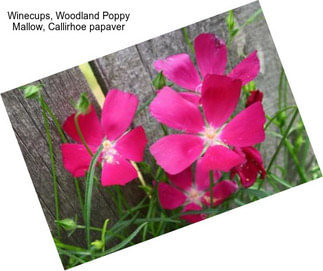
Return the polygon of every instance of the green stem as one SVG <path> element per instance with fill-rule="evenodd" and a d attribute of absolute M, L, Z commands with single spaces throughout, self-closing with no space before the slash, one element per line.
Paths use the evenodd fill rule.
<path fill-rule="evenodd" d="M 240 30 L 249 24 L 255 21 L 256 18 L 262 13 L 262 9 L 261 8 L 259 9 L 252 14 L 245 22 L 241 25 Z"/>
<path fill-rule="evenodd" d="M 280 151 L 280 150 L 284 143 L 296 118 L 298 114 L 298 110 L 296 107 L 296 109 L 293 116 L 292 115 L 292 119 L 291 119 L 287 129 L 286 129 L 280 142 L 274 154 L 271 159 L 267 168 L 266 171 L 269 172 L 272 166 Z M 262 186 L 264 182 L 264 180 L 263 180 L 259 183 L 258 190 L 259 190 Z"/>
<path fill-rule="evenodd" d="M 84 219 L 84 203 L 81 192 L 79 182 L 77 178 L 73 178 L 74 182 L 77 195 L 81 209 L 81 211 Z"/>
<path fill-rule="evenodd" d="M 294 151 L 292 143 L 287 139 L 285 139 L 284 142 L 285 146 L 286 146 L 289 153 L 290 153 L 291 157 L 293 160 L 295 164 L 299 175 L 301 180 L 301 183 L 303 183 L 307 182 L 308 178 L 307 179 L 306 173 L 303 167 L 302 167 L 298 158 Z"/>
<path fill-rule="evenodd" d="M 102 229 L 101 238 L 101 242 L 103 243 L 102 252 L 106 251 L 105 250 L 105 242 L 106 244 L 105 240 L 105 236 L 107 228 L 107 225 L 109 221 L 109 219 L 106 219 L 104 222 Z"/>
<path fill-rule="evenodd" d="M 281 110 L 282 106 L 282 87 L 284 75 L 284 71 L 282 67 L 281 71 L 279 83 L 278 90 L 278 109 Z"/>
<path fill-rule="evenodd" d="M 117 203 L 118 215 L 120 218 L 123 214 L 123 211 L 122 196 L 121 192 L 118 186 L 114 186 L 114 189 L 117 195 Z"/>
<path fill-rule="evenodd" d="M 192 43 L 188 36 L 187 30 L 185 27 L 181 29 L 182 31 L 182 33 L 184 37 L 184 39 L 186 43 L 191 51 L 193 55 L 195 55 L 195 51 Z"/>
<path fill-rule="evenodd" d="M 79 125 L 78 120 L 79 113 L 76 113 L 74 117 L 74 121 L 77 132 L 77 133 L 79 136 L 81 140 L 82 144 L 83 144 L 90 155 L 93 156 L 93 154 L 91 150 L 87 144 L 85 140 Z"/>
<path fill-rule="evenodd" d="M 152 101 L 155 97 L 156 96 L 155 94 L 152 96 L 145 102 L 141 105 L 135 114 L 135 116 L 139 115 L 139 113 L 145 109 Z"/>
<path fill-rule="evenodd" d="M 213 206 L 213 194 L 214 180 L 213 171 L 212 169 L 209 173 L 210 185 L 210 208 L 214 207 Z"/>
<path fill-rule="evenodd" d="M 165 137 L 166 136 L 168 135 L 168 131 L 167 127 L 163 124 L 161 123 L 160 125 L 163 131 Z"/>
<path fill-rule="evenodd" d="M 95 231 L 103 232 L 102 231 L 102 229 L 97 227 L 92 227 L 91 225 L 90 230 Z M 76 228 L 79 229 L 84 229 L 87 228 L 83 225 L 77 225 Z"/>
<path fill-rule="evenodd" d="M 96 165 L 103 147 L 103 145 L 101 144 L 91 161 L 88 172 L 86 178 L 85 200 L 84 209 L 85 207 L 85 225 L 86 239 L 88 247 L 90 247 L 91 240 L 90 239 L 90 227 L 91 209 L 92 193 L 93 191 L 94 177 Z"/>
<path fill-rule="evenodd" d="M 150 200 L 149 205 L 149 206 L 146 218 L 147 220 L 151 218 L 151 216 L 153 205 L 153 200 Z M 143 229 L 142 237 L 142 241 L 145 241 L 146 239 L 148 227 L 149 224 L 147 223 Z"/>
<path fill-rule="evenodd" d="M 49 149 L 50 154 L 51 168 L 52 175 L 53 181 L 54 196 L 55 206 L 55 218 L 56 220 L 60 220 L 59 201 L 58 192 L 57 177 L 55 159 L 53 150 L 52 139 L 50 132 L 48 118 L 46 112 L 45 106 L 44 105 L 44 101 L 42 95 L 40 95 L 39 100 L 42 108 L 42 112 L 45 130 L 46 132 L 47 141 Z M 61 227 L 57 227 L 57 234 L 59 238 L 61 237 L 60 228 Z"/>
<path fill-rule="evenodd" d="M 296 109 L 288 126 L 288 127 L 284 133 L 282 138 L 275 153 L 274 154 L 268 166 L 266 171 L 269 172 L 273 164 L 273 163 L 277 157 L 278 154 L 285 140 L 289 133 L 290 129 L 291 129 L 294 122 L 298 114 L 298 109 Z"/>
<path fill-rule="evenodd" d="M 265 124 L 264 129 L 265 131 L 269 126 L 280 114 L 281 113 L 290 109 L 294 109 L 298 108 L 294 105 L 293 106 L 289 106 L 282 109 L 276 112 L 273 117 L 271 117 L 267 116 L 268 122 Z"/>
<path fill-rule="evenodd" d="M 162 172 L 162 168 L 159 166 L 158 166 L 154 179 L 158 182 L 159 179 Z"/>
<path fill-rule="evenodd" d="M 45 109 L 48 112 L 56 127 L 63 143 L 67 143 L 68 142 L 66 137 L 60 124 L 57 119 L 55 115 L 45 101 L 42 98 L 42 102 Z M 79 182 L 77 178 L 73 178 L 77 195 L 80 205 L 83 216 L 84 216 L 84 205 L 82 196 L 80 190 Z"/>
<path fill-rule="evenodd" d="M 85 263 L 86 261 L 82 259 L 81 258 L 76 256 L 68 251 L 58 248 L 58 251 L 60 255 L 65 255 L 69 257 L 74 259 L 75 260 L 80 263 Z"/>
<path fill-rule="evenodd" d="M 43 105 L 46 110 L 49 114 L 53 121 L 60 135 L 61 139 L 64 142 L 62 143 L 67 143 L 67 139 L 64 133 L 62 128 L 53 112 L 52 112 L 50 108 L 44 100 L 43 101 Z"/>

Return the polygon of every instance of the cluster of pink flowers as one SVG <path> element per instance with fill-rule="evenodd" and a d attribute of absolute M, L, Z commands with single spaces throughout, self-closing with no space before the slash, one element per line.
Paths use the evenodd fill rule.
<path fill-rule="evenodd" d="M 251 187 L 260 173 L 263 179 L 266 173 L 264 169 L 261 153 L 253 146 L 265 140 L 264 127 L 265 119 L 262 103 L 263 93 L 258 90 L 252 91 L 246 103 L 246 108 L 232 117 L 240 98 L 242 87 L 258 75 L 260 66 L 256 50 L 242 61 L 229 73 L 225 74 L 227 59 L 227 49 L 225 43 L 212 34 L 204 33 L 195 38 L 194 45 L 198 72 L 188 54 L 179 54 L 155 61 L 154 68 L 185 91 L 178 91 L 166 86 L 159 91 L 149 107 L 151 115 L 159 122 L 180 132 L 162 137 L 149 148 L 157 163 L 167 174 L 170 183 L 157 182 L 160 205 L 166 209 L 173 209 L 183 206 L 182 212 L 201 210 L 205 207 L 218 205 L 237 191 L 238 185 L 234 180 L 220 180 L 223 172 L 230 172 L 231 179 L 237 174 L 243 187 Z M 78 122 L 84 138 L 90 149 L 94 154 L 102 142 L 103 150 L 99 159 L 102 168 L 101 185 L 123 185 L 136 178 L 138 173 L 130 161 L 138 162 L 142 161 L 147 140 L 144 130 L 141 126 L 129 129 L 137 108 L 138 100 L 135 95 L 114 89 L 109 91 L 106 97 L 100 121 L 92 105 L 86 114 L 79 115 Z M 81 142 L 74 121 L 74 114 L 64 122 L 63 129 L 71 137 L 79 144 L 62 144 L 62 155 L 65 168 L 76 177 L 84 176 L 91 161 L 91 155 Z M 182 218 L 190 222 L 196 222 L 206 217 L 202 214 L 183 214 Z M 211 170 L 214 177 L 213 191 L 210 190 L 210 174 Z"/>

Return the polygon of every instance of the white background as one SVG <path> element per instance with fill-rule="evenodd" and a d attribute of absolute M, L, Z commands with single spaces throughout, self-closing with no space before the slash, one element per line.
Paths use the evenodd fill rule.
<path fill-rule="evenodd" d="M 185 228 L 140 244 L 75 268 L 74 270 L 177 270 L 322 270 L 323 222 L 322 214 L 323 198 L 323 183 L 320 179 L 311 182 Z M 5 91 L 129 46 L 250 2 L 221 0 L 183 2 L 171 0 L 153 1 L 84 1 L 53 1 L 49 2 L 28 0 L 18 1 L 1 1 L 0 25 L 1 29 L 0 72 L 0 92 Z M 33 186 L 2 102 L 0 102 L 0 155 L 1 175 L 0 198 L 0 220 L 0 270 L 63 270 Z M 320 143 L 323 137 L 322 118 L 323 111 L 322 66 L 322 19 L 320 1 L 284 1 L 262 0 L 261 5 L 309 135 L 318 160 L 322 166 L 323 156 L 323 147 Z M 76 11 L 93 11 L 106 10 L 120 12 L 132 12 L 125 32 L 117 33 L 35 33 L 11 32 L 6 10 L 45 12 L 57 10 Z"/>

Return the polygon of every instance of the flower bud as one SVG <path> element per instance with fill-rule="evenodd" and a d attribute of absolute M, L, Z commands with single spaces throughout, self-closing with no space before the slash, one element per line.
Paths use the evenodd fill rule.
<path fill-rule="evenodd" d="M 159 72 L 153 80 L 152 83 L 156 90 L 162 89 L 165 85 L 166 87 L 166 79 L 163 74 L 162 72 Z"/>
<path fill-rule="evenodd" d="M 303 144 L 305 141 L 302 134 L 299 134 L 296 139 L 295 142 L 295 149 L 299 150 L 299 149 Z"/>
<path fill-rule="evenodd" d="M 250 92 L 250 96 L 248 98 L 246 102 L 246 107 L 247 107 L 253 104 L 254 103 L 259 101 L 262 102 L 263 97 L 263 93 L 261 91 L 257 90 L 254 90 Z"/>
<path fill-rule="evenodd" d="M 39 93 L 42 89 L 42 85 L 40 84 L 38 85 L 29 85 L 21 87 L 21 89 L 24 93 L 25 98 L 30 99 L 37 98 L 39 97 Z"/>
<path fill-rule="evenodd" d="M 280 112 L 277 117 L 276 119 L 276 123 L 279 127 L 283 127 L 285 124 L 286 118 L 287 120 L 287 116 L 286 112 Z"/>
<path fill-rule="evenodd" d="M 91 245 L 95 250 L 100 250 L 104 247 L 104 243 L 100 240 L 96 240 L 92 242 Z"/>
<path fill-rule="evenodd" d="M 87 96 L 87 93 L 83 92 L 78 100 L 75 105 L 75 109 L 76 109 L 78 113 L 83 114 L 89 113 L 88 112 L 90 104 L 90 102 Z"/>
<path fill-rule="evenodd" d="M 67 231 L 73 231 L 75 230 L 77 226 L 76 222 L 73 219 L 69 218 L 65 218 L 67 219 L 59 220 L 55 221 L 57 225 L 61 226 L 61 227 Z"/>
<path fill-rule="evenodd" d="M 244 93 L 248 94 L 253 91 L 256 90 L 256 85 L 254 81 L 250 81 L 249 83 L 243 86 L 243 89 Z"/>
<path fill-rule="evenodd" d="M 234 18 L 234 15 L 232 10 L 230 10 L 228 16 L 226 17 L 226 21 L 227 27 L 230 33 L 234 28 L 235 26 Z"/>

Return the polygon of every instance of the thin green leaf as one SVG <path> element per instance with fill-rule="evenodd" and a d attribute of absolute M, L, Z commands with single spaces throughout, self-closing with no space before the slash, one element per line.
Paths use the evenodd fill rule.
<path fill-rule="evenodd" d="M 235 197 L 234 201 L 238 206 L 242 206 L 246 204 L 245 203 L 236 198 Z"/>
<path fill-rule="evenodd" d="M 139 214 L 139 212 L 137 212 L 131 220 L 121 221 L 120 220 L 109 230 L 107 230 L 108 235 L 106 237 L 106 241 L 107 241 L 112 238 L 113 238 L 113 236 L 125 229 L 129 226 L 134 224 L 134 222 L 137 218 Z"/>
<path fill-rule="evenodd" d="M 74 259 L 75 260 L 79 263 L 85 263 L 86 261 L 82 259 L 81 258 L 76 256 L 69 251 L 64 250 L 62 249 L 58 249 L 58 253 L 61 255 L 65 255 L 69 257 Z"/>
<path fill-rule="evenodd" d="M 284 180 L 273 174 L 271 174 L 267 177 L 270 177 L 277 182 L 287 188 L 290 188 L 294 186 L 290 184 L 285 180 Z"/>
<path fill-rule="evenodd" d="M 262 11 L 263 10 L 259 9 L 251 15 L 243 24 L 241 27 L 242 28 L 248 25 L 249 24 L 253 23 L 258 17 L 262 12 Z"/>
<path fill-rule="evenodd" d="M 54 237 L 54 241 L 57 248 L 65 249 L 70 251 L 81 252 L 85 252 L 83 253 L 87 252 L 87 250 L 80 247 L 75 246 L 66 244 L 55 238 Z"/>
<path fill-rule="evenodd" d="M 248 188 L 248 189 L 245 190 L 247 193 L 248 194 L 251 196 L 255 196 L 259 198 L 263 198 L 268 196 L 271 194 L 263 190 L 260 190 Z"/>
<path fill-rule="evenodd" d="M 88 247 L 90 247 L 91 240 L 90 239 L 90 226 L 91 208 L 91 204 L 93 188 L 95 170 L 96 166 L 99 156 L 102 151 L 103 147 L 103 145 L 101 144 L 91 161 L 88 172 L 86 178 L 85 199 L 84 207 L 85 211 L 85 225 L 86 239 Z"/>
<path fill-rule="evenodd" d="M 266 116 L 266 117 L 268 120 L 265 125 L 264 127 L 265 131 L 273 121 L 279 116 L 281 112 L 284 112 L 291 109 L 295 109 L 297 108 L 294 104 L 293 106 L 289 106 L 282 109 L 276 112 L 273 117 Z"/>
<path fill-rule="evenodd" d="M 141 230 L 147 223 L 148 222 L 146 222 L 141 225 L 131 234 L 128 237 L 118 244 L 110 249 L 104 252 L 101 256 L 106 255 L 121 249 L 123 248 L 131 242 Z"/>
<path fill-rule="evenodd" d="M 52 176 L 53 182 L 54 197 L 55 207 L 55 218 L 56 220 L 60 220 L 60 212 L 59 201 L 58 190 L 57 175 L 57 171 L 55 158 L 52 138 L 50 130 L 48 118 L 46 113 L 45 104 L 42 94 L 39 95 L 39 100 L 41 105 L 42 111 L 43 120 L 45 129 L 47 142 L 50 155 L 51 169 Z M 59 237 L 61 236 L 60 227 L 57 227 L 57 236 Z"/>
<path fill-rule="evenodd" d="M 194 56 L 195 54 L 195 52 L 194 47 L 191 41 L 188 36 L 187 30 L 185 27 L 181 29 L 182 31 L 182 33 L 184 37 L 184 39 L 186 43 Z"/>

